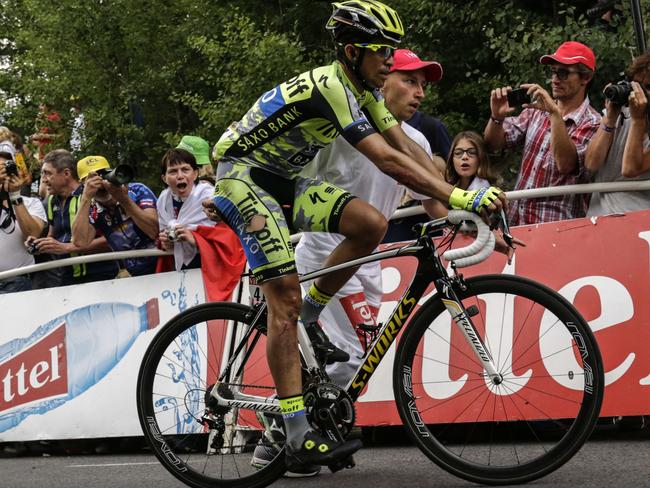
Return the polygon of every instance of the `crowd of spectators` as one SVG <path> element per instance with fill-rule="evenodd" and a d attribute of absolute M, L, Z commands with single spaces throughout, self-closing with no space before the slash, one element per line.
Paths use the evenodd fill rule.
<path fill-rule="evenodd" d="M 24 160 L 26 151 L 19 136 L 2 126 L 0 136 L 0 272 L 41 262 L 84 254 L 158 248 L 173 252 L 173 258 L 142 257 L 72 265 L 49 271 L 0 280 L 0 293 L 19 291 L 152 273 L 201 267 L 201 254 L 195 237 L 197 229 L 216 225 L 205 215 L 201 202 L 211 197 L 215 171 L 210 156 L 210 143 L 199 137 L 188 135 L 161 157 L 161 177 L 166 187 L 158 197 L 144 184 L 132 181 L 120 182 L 109 176 L 120 169 L 100 155 L 90 155 L 76 161 L 71 152 L 59 147 L 40 156 L 40 191 L 36 196 Z M 490 161 L 503 156 L 502 151 L 522 147 L 521 163 L 514 189 L 518 190 L 584 183 L 650 179 L 650 143 L 648 132 L 646 91 L 650 88 L 650 51 L 634 59 L 626 72 L 628 83 L 604 86 L 606 100 L 602 116 L 592 107 L 589 97 L 597 62 L 594 52 L 581 42 L 569 41 L 560 45 L 554 53 L 541 56 L 539 62 L 547 68 L 548 83 L 526 83 L 516 87 L 496 87 L 490 94 L 490 115 L 482 135 L 466 130 L 452 138 L 443 122 L 418 110 L 425 90 L 413 97 L 412 112 L 404 122 L 419 131 L 430 148 L 436 165 L 448 182 L 465 190 L 501 182 Z M 650 208 L 650 191 L 636 191 L 569 195 L 510 202 L 509 217 L 512 226 L 632 211 Z M 394 60 L 397 65 L 407 68 L 421 62 L 413 52 L 399 49 L 395 56 L 413 56 Z M 439 62 L 427 63 L 426 83 L 439 82 L 443 72 Z M 394 223 L 388 234 L 387 241 L 407 238 Z M 429 214 L 442 214 L 447 210 L 438 202 L 438 209 L 427 208 Z M 529 99 L 516 101 L 512 91 L 525 92 Z M 401 205 L 421 204 L 406 194 Z M 386 93 L 387 98 L 397 99 L 400 94 Z M 411 220 L 401 227 L 411 229 Z"/>

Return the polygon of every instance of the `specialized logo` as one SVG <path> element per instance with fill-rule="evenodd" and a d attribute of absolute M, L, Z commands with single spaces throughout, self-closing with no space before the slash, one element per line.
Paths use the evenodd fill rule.
<path fill-rule="evenodd" d="M 65 340 L 65 321 L 60 324 L 48 334 L 15 356 L 0 364 L 0 376 L 2 384 L 2 396 L 0 400 L 0 412 L 28 403 L 68 394 L 67 359 Z"/>
<path fill-rule="evenodd" d="M 490 363 L 492 359 L 468 318 L 466 312 L 462 310 L 458 303 L 454 300 L 442 299 L 445 306 L 456 323 L 460 326 L 461 330 L 466 338 L 471 344 L 476 352 L 484 363 Z"/>
<path fill-rule="evenodd" d="M 358 396 L 362 390 L 391 345 L 394 341 L 405 321 L 416 306 L 417 300 L 413 297 L 406 295 L 401 300 L 389 321 L 383 328 L 381 334 L 375 342 L 370 352 L 361 368 L 352 382 L 351 387 Z"/>

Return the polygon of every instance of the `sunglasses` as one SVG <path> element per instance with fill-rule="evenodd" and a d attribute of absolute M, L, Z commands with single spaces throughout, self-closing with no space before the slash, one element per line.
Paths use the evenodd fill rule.
<path fill-rule="evenodd" d="M 563 81 L 567 80 L 571 73 L 575 73 L 579 75 L 580 71 L 572 69 L 564 68 L 551 68 L 547 71 L 549 78 L 553 79 L 551 78 L 556 75 L 559 80 Z"/>
<path fill-rule="evenodd" d="M 462 157 L 465 153 L 470 157 L 475 157 L 478 155 L 478 151 L 474 148 L 463 149 L 461 148 L 456 148 L 452 153 L 454 157 Z"/>
<path fill-rule="evenodd" d="M 380 44 L 362 43 L 355 43 L 354 46 L 362 48 L 369 49 L 386 60 L 394 55 L 395 48 L 392 46 Z"/>

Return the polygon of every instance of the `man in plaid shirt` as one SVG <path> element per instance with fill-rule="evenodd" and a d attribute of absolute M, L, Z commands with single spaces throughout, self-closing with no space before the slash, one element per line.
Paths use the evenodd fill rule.
<path fill-rule="evenodd" d="M 601 116 L 590 106 L 587 92 L 595 71 L 596 60 L 592 49 L 578 42 L 569 41 L 562 44 L 554 54 L 541 56 L 540 63 L 548 66 L 552 92 L 552 96 L 538 84 L 521 84 L 532 99 L 531 103 L 523 104 L 523 111 L 517 117 L 506 117 L 516 109 L 508 105 L 507 96 L 512 87 L 497 88 L 491 92 L 491 115 L 484 132 L 487 145 L 492 150 L 513 147 L 523 142 L 524 146 L 521 167 L 514 190 L 567 185 L 588 182 L 590 176 L 584 165 L 585 152 L 589 141 L 598 128 Z M 510 203 L 509 217 L 512 225 L 522 225 L 576 218 L 585 216 L 589 199 L 588 195 L 569 195 L 558 197 L 524 200 Z"/>

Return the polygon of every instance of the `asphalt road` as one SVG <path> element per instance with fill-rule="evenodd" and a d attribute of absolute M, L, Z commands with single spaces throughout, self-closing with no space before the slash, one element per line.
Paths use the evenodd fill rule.
<path fill-rule="evenodd" d="M 0 460 L 0 485 L 4 488 L 88 488 L 144 488 L 148 487 L 167 488 L 183 486 L 162 468 L 152 455 L 146 452 L 134 452 L 129 454 L 84 455 L 52 455 L 5 457 Z M 453 477 L 437 467 L 416 449 L 400 441 L 396 443 L 379 439 L 356 454 L 357 468 L 332 474 L 325 470 L 319 477 L 305 479 L 281 479 L 272 486 L 279 487 L 338 488 L 359 487 L 436 487 L 470 487 L 476 485 Z M 650 448 L 650 428 L 639 432 L 626 433 L 612 432 L 597 435 L 564 467 L 542 479 L 528 485 L 536 487 L 551 487 L 592 488 L 600 486 L 650 488 L 650 464 L 647 459 Z"/>

